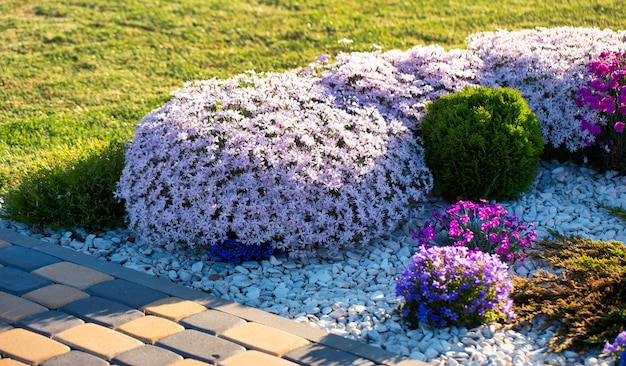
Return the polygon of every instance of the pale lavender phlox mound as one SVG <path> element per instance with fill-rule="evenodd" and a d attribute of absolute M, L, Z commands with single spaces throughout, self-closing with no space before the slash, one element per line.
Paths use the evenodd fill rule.
<path fill-rule="evenodd" d="M 448 93 L 462 90 L 464 86 L 475 85 L 478 79 L 477 73 L 483 63 L 471 53 L 461 50 L 453 50 L 447 53 L 441 46 L 418 46 L 406 51 L 394 50 L 382 53 L 378 52 L 341 54 L 337 56 L 337 61 L 322 74 L 322 84 L 326 86 L 341 108 L 351 108 L 374 107 L 386 118 L 397 119 L 410 129 L 414 130 L 425 113 L 425 105 Z"/>
<path fill-rule="evenodd" d="M 318 79 L 296 71 L 279 74 L 245 74 L 229 79 L 189 83 L 163 107 L 150 113 L 137 125 L 134 139 L 127 152 L 126 163 L 117 194 L 126 201 L 129 223 L 140 238 L 156 245 L 193 247 L 210 245 L 233 238 L 244 244 L 255 245 L 268 242 L 296 257 L 335 253 L 338 249 L 367 244 L 370 240 L 390 233 L 400 222 L 408 217 L 411 203 L 419 203 L 432 186 L 432 178 L 424 162 L 421 144 L 406 127 L 395 119 L 385 119 L 376 108 L 354 107 L 349 110 L 339 109 Z"/>
<path fill-rule="evenodd" d="M 472 52 L 483 61 L 483 67 L 480 73 L 480 84 L 484 86 L 503 86 L 518 89 L 540 121 L 544 142 L 555 147 L 563 146 L 572 152 L 583 148 L 585 140 L 591 137 L 588 131 L 581 129 L 580 117 L 602 124 L 598 113 L 577 108 L 575 101 L 577 89 L 588 83 L 590 75 L 586 69 L 588 63 L 604 51 L 626 49 L 626 31 L 601 30 L 596 28 L 560 27 L 556 28 L 538 28 L 530 30 L 489 32 L 472 34 L 468 38 L 467 51 Z"/>

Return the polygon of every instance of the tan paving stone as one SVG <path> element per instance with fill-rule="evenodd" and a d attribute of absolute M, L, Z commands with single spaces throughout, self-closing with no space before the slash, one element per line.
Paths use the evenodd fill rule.
<path fill-rule="evenodd" d="M 90 295 L 73 287 L 60 284 L 54 284 L 30 292 L 21 296 L 24 298 L 52 309 L 57 309 L 69 303 L 89 297 Z"/>
<path fill-rule="evenodd" d="M 219 363 L 219 366 L 247 366 L 252 365 L 275 366 L 297 366 L 299 365 L 287 360 L 261 352 L 254 350 L 250 350 L 245 352 L 234 355 Z"/>
<path fill-rule="evenodd" d="M 150 315 L 132 320 L 116 328 L 117 330 L 136 338 L 146 343 L 153 344 L 160 339 L 170 335 L 184 330 L 185 328 L 179 324 L 167 319 L 157 316 Z"/>
<path fill-rule="evenodd" d="M 144 344 L 138 340 L 122 333 L 93 323 L 80 325 L 62 332 L 53 337 L 54 339 L 64 343 L 72 347 L 95 355 L 109 360 L 121 353 L 143 346 Z"/>
<path fill-rule="evenodd" d="M 25 299 L 4 292 L 0 292 L 0 320 L 8 323 L 13 324 L 23 318 L 43 312 L 48 311 L 48 309 L 40 305 Z"/>
<path fill-rule="evenodd" d="M 99 283 L 106 281 L 113 280 L 113 278 L 109 275 L 83 266 L 68 262 L 60 262 L 40 268 L 32 272 L 33 273 L 50 280 L 58 283 L 77 288 L 81 290 Z"/>
<path fill-rule="evenodd" d="M 0 239 L 0 248 L 11 246 L 13 244 L 10 244 L 10 243 Z"/>
<path fill-rule="evenodd" d="M 46 337 L 20 328 L 15 328 L 0 334 L 0 352 L 10 358 L 29 364 L 38 364 L 48 359 L 70 351 L 68 346 Z"/>
<path fill-rule="evenodd" d="M 173 363 L 167 366 L 212 366 L 215 364 L 211 364 L 196 360 L 187 358 L 183 360 Z"/>
<path fill-rule="evenodd" d="M 207 308 L 201 305 L 191 301 L 182 299 L 175 297 L 168 297 L 151 303 L 143 307 L 143 309 L 147 315 L 157 315 L 177 322 L 182 319 L 191 315 L 207 310 Z"/>
<path fill-rule="evenodd" d="M 295 349 L 308 345 L 310 342 L 305 339 L 280 330 L 257 323 L 250 322 L 245 324 L 229 329 L 222 333 L 220 337 L 242 345 L 247 348 L 254 349 L 280 357 L 289 352 Z"/>
<path fill-rule="evenodd" d="M 28 366 L 27 364 L 11 359 L 7 358 L 3 358 L 5 359 L 0 359 L 0 366 Z"/>

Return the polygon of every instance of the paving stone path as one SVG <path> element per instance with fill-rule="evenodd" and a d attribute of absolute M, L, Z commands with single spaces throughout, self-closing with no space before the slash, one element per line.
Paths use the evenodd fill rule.
<path fill-rule="evenodd" d="M 229 301 L 65 248 L 27 237 L 6 229 L 0 229 L 0 366 L 25 365 L 59 366 L 64 365 L 172 365 L 277 366 L 300 365 L 382 365 L 421 366 L 426 364 L 265 312 Z"/>

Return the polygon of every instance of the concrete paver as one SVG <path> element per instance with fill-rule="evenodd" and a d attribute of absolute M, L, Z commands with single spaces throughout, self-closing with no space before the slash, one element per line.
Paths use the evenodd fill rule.
<path fill-rule="evenodd" d="M 299 348 L 285 355 L 286 359 L 299 364 L 314 366 L 339 365 L 370 366 L 375 366 L 375 363 L 347 352 L 334 348 L 319 344 L 311 344 L 307 346 Z"/>
<path fill-rule="evenodd" d="M 179 323 L 187 328 L 194 329 L 209 333 L 214 335 L 218 335 L 229 329 L 247 323 L 243 319 L 220 311 L 212 310 L 208 310 L 183 318 Z"/>
<path fill-rule="evenodd" d="M 245 352 L 234 355 L 223 361 L 218 364 L 221 366 L 248 366 L 252 365 L 275 366 L 298 366 L 298 364 L 288 361 L 287 360 L 254 350 L 250 350 Z"/>
<path fill-rule="evenodd" d="M 48 311 L 48 309 L 40 305 L 5 292 L 0 292 L 0 321 L 7 322 L 5 323 L 13 324 L 19 320 L 38 313 Z"/>
<path fill-rule="evenodd" d="M 8 246 L 0 249 L 0 263 L 6 266 L 16 268 L 28 272 L 30 272 L 44 266 L 60 262 L 58 258 L 27 248 L 19 246 Z"/>
<path fill-rule="evenodd" d="M 206 333 L 201 332 L 194 330 L 186 330 L 167 337 L 157 342 L 156 345 L 170 350 L 187 358 L 193 358 L 204 362 L 213 363 L 224 360 L 238 353 L 244 352 L 246 349 L 239 345 Z"/>
<path fill-rule="evenodd" d="M 153 344 L 159 340 L 170 335 L 183 331 L 185 328 L 179 324 L 167 319 L 150 315 L 149 315 L 135 319 L 123 324 L 116 329 L 117 330 L 129 335 L 140 340 L 145 343 Z"/>
<path fill-rule="evenodd" d="M 305 339 L 274 328 L 256 323 L 247 323 L 245 324 L 231 328 L 220 334 L 220 337 L 242 345 L 250 349 L 254 349 L 280 357 L 289 352 L 298 348 L 306 346 L 310 343 Z"/>
<path fill-rule="evenodd" d="M 3 321 L 0 321 L 0 332 L 3 332 L 9 330 L 13 328 L 13 326 Z"/>
<path fill-rule="evenodd" d="M 52 282 L 43 278 L 15 268 L 8 267 L 0 268 L 0 291 L 7 292 L 19 296 L 42 287 L 44 287 L 52 284 Z"/>
<path fill-rule="evenodd" d="M 42 305 L 50 309 L 57 309 L 69 303 L 89 297 L 90 295 L 73 287 L 60 284 L 52 284 L 52 285 L 40 288 L 22 295 L 23 298 Z"/>
<path fill-rule="evenodd" d="M 114 280 L 103 282 L 90 287 L 84 290 L 87 293 L 121 303 L 134 308 L 139 308 L 145 305 L 164 298 L 169 297 L 162 292 L 124 280 L 118 279 L 114 279 Z"/>
<path fill-rule="evenodd" d="M 105 281 L 113 280 L 112 276 L 106 274 L 83 266 L 68 262 L 60 262 L 40 268 L 32 272 L 33 273 L 52 281 L 74 287 L 82 290 L 86 288 Z"/>
<path fill-rule="evenodd" d="M 0 359 L 0 366 L 28 366 L 27 364 L 8 358 L 3 358 L 5 359 Z"/>
<path fill-rule="evenodd" d="M 38 364 L 50 358 L 70 351 L 69 347 L 61 343 L 36 333 L 23 329 L 15 328 L 0 334 L 0 353 L 16 360 L 29 364 Z"/>
<path fill-rule="evenodd" d="M 100 366 L 109 366 L 110 363 L 101 358 L 81 351 L 73 350 L 63 354 L 49 359 L 41 363 L 40 366 L 75 366 L 79 365 Z"/>
<path fill-rule="evenodd" d="M 142 312 L 138 310 L 116 302 L 94 296 L 76 301 L 61 307 L 59 310 L 89 321 L 111 328 L 116 327 L 134 319 L 145 316 Z"/>
<path fill-rule="evenodd" d="M 150 303 L 142 308 L 146 314 L 151 314 L 160 316 L 174 321 L 178 321 L 191 315 L 207 310 L 207 308 L 194 302 L 174 297 L 170 297 Z"/>
<path fill-rule="evenodd" d="M 181 361 L 176 362 L 168 366 L 214 366 L 215 364 L 216 363 L 211 363 L 211 364 L 200 361 L 194 359 L 186 358 L 188 359 L 184 359 Z"/>
<path fill-rule="evenodd" d="M 40 313 L 22 319 L 14 324 L 17 327 L 24 328 L 48 337 L 51 337 L 65 330 L 85 323 L 83 320 L 68 314 L 57 311 L 48 311 Z"/>
<path fill-rule="evenodd" d="M 171 351 L 151 345 L 146 345 L 121 354 L 112 359 L 111 362 L 116 365 L 123 366 L 165 366 L 177 361 L 183 360 L 183 357 Z"/>
<path fill-rule="evenodd" d="M 145 345 L 136 339 L 119 332 L 113 330 L 93 323 L 87 323 L 82 325 L 71 328 L 56 335 L 52 338 L 72 347 L 108 360 L 120 354 Z"/>

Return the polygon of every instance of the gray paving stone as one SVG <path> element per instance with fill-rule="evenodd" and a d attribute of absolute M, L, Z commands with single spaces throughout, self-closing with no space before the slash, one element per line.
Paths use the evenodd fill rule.
<path fill-rule="evenodd" d="M 166 349 L 150 345 L 146 345 L 121 354 L 112 359 L 111 362 L 116 365 L 123 366 L 165 366 L 183 359 L 183 357 Z"/>
<path fill-rule="evenodd" d="M 48 309 L 40 305 L 5 292 L 0 292 L 0 321 L 12 324 L 22 319 L 32 315 L 48 311 Z"/>
<path fill-rule="evenodd" d="M 15 245 L 2 248 L 0 248 L 0 263 L 8 267 L 14 267 L 25 271 L 30 272 L 44 266 L 59 262 L 59 259 L 44 253 L 31 249 Z"/>
<path fill-rule="evenodd" d="M 0 268 L 0 291 L 4 291 L 19 296 L 42 287 L 48 286 L 52 284 L 52 282 L 24 271 L 17 269 L 8 267 Z"/>
<path fill-rule="evenodd" d="M 333 365 L 340 366 L 346 365 L 361 366 L 373 366 L 376 364 L 368 360 L 334 348 L 315 343 L 304 347 L 299 348 L 286 354 L 283 358 L 296 363 L 311 366 L 329 366 Z"/>
<path fill-rule="evenodd" d="M 83 290 L 90 294 L 118 302 L 133 308 L 139 308 L 145 305 L 169 296 L 164 293 L 135 283 L 120 279 L 116 279 L 100 283 Z"/>
<path fill-rule="evenodd" d="M 0 333 L 11 329 L 14 327 L 4 321 L 0 321 Z"/>
<path fill-rule="evenodd" d="M 194 358 L 209 363 L 216 363 L 224 360 L 231 356 L 245 351 L 245 348 L 236 344 L 196 330 L 186 330 L 164 338 L 154 345 L 168 349 L 186 358 Z"/>
<path fill-rule="evenodd" d="M 76 350 L 71 351 L 66 353 L 49 359 L 39 364 L 41 366 L 74 366 L 78 365 L 101 366 L 106 366 L 110 365 L 109 362 L 88 353 Z"/>
<path fill-rule="evenodd" d="M 144 316 L 143 312 L 134 309 L 120 303 L 95 296 L 73 302 L 62 307 L 59 310 L 73 315 L 86 321 L 96 323 L 111 328 L 116 327 L 134 319 Z"/>
<path fill-rule="evenodd" d="M 48 311 L 24 318 L 15 323 L 15 326 L 28 329 L 46 336 L 51 337 L 65 330 L 84 323 L 84 321 L 76 317 L 69 314 L 57 311 Z"/>
<path fill-rule="evenodd" d="M 194 314 L 179 321 L 179 323 L 185 327 L 198 330 L 215 335 L 218 335 L 230 328 L 247 323 L 242 319 L 237 317 L 220 311 L 212 310 L 208 310 L 200 313 Z"/>

